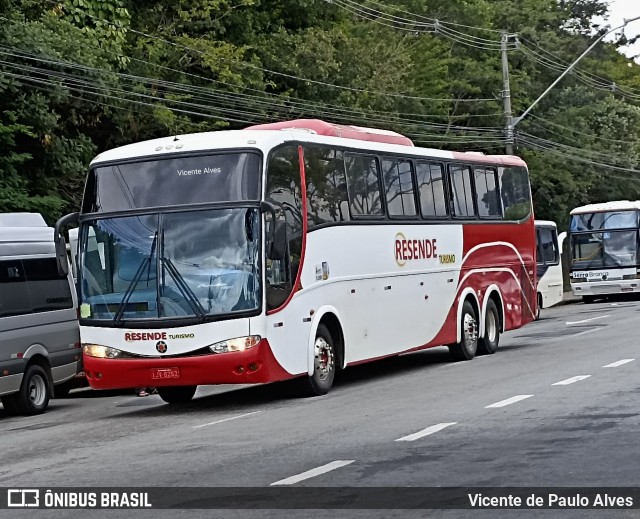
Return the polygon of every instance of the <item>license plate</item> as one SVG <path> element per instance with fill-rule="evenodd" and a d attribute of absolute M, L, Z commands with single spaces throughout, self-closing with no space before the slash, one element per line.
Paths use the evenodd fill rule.
<path fill-rule="evenodd" d="M 179 368 L 175 367 L 176 368 L 152 368 L 151 373 L 152 379 L 156 380 L 171 379 L 176 379 L 180 378 L 180 373 Z"/>

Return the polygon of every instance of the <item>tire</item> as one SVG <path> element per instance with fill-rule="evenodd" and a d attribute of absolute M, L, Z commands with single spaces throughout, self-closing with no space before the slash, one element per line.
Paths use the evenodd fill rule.
<path fill-rule="evenodd" d="M 498 348 L 500 337 L 501 319 L 494 301 L 490 299 L 487 304 L 485 319 L 485 332 L 484 337 L 478 340 L 477 353 L 482 355 L 487 354 L 495 354 Z"/>
<path fill-rule="evenodd" d="M 198 386 L 178 386 L 176 387 L 161 387 L 157 388 L 159 396 L 168 404 L 179 404 L 186 403 L 192 400 Z"/>
<path fill-rule="evenodd" d="M 314 344 L 314 371 L 312 375 L 306 378 L 304 386 L 305 393 L 310 396 L 319 396 L 327 394 L 331 388 L 335 379 L 336 365 L 336 355 L 335 346 L 331 335 L 327 327 L 321 323 L 318 327 Z"/>
<path fill-rule="evenodd" d="M 460 324 L 461 330 L 461 342 L 449 346 L 450 353 L 454 360 L 459 361 L 471 360 L 475 357 L 478 346 L 478 339 L 477 335 L 478 330 L 476 313 L 473 307 L 469 301 L 465 301 L 463 304 Z"/>
<path fill-rule="evenodd" d="M 534 319 L 536 321 L 540 320 L 542 305 L 543 307 L 543 301 L 542 294 L 538 293 L 537 296 L 537 304 L 536 313 Z"/>
<path fill-rule="evenodd" d="M 20 389 L 13 397 L 17 409 L 20 414 L 29 415 L 35 415 L 43 413 L 47 409 L 51 394 L 50 389 L 52 385 L 46 372 L 40 365 L 32 364 L 26 369 Z"/>
<path fill-rule="evenodd" d="M 70 391 L 74 388 L 73 379 L 65 382 L 54 387 L 54 398 L 57 399 L 64 398 L 68 397 Z"/>
<path fill-rule="evenodd" d="M 582 296 L 583 302 L 585 304 L 591 304 L 595 302 L 596 300 L 597 299 L 593 296 Z"/>
<path fill-rule="evenodd" d="M 14 416 L 20 414 L 15 401 L 14 394 L 1 397 L 2 404 L 5 410 L 5 414 L 10 416 Z"/>

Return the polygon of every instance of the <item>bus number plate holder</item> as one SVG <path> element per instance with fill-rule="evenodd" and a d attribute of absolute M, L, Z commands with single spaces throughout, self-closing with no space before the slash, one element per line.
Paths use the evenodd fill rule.
<path fill-rule="evenodd" d="M 179 368 L 176 367 L 172 368 L 151 368 L 151 375 L 153 380 L 176 379 L 180 379 L 180 372 Z"/>

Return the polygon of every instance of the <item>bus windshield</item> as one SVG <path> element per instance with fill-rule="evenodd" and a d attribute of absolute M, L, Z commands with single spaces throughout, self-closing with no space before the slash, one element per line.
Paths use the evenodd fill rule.
<path fill-rule="evenodd" d="M 633 267 L 637 265 L 638 245 L 638 211 L 613 211 L 611 212 L 601 212 L 573 215 L 571 222 L 572 268 L 577 269 L 628 267 Z"/>
<path fill-rule="evenodd" d="M 121 321 L 169 318 L 196 318 L 201 319 L 256 310 L 260 305 L 259 258 L 259 213 L 257 208 L 247 207 L 178 212 L 97 219 L 84 224 L 81 241 L 81 317 L 102 320 Z"/>

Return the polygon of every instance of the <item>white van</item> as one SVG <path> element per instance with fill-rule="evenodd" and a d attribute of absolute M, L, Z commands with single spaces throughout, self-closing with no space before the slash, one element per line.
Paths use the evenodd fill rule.
<path fill-rule="evenodd" d="M 9 213 L 0 215 L 0 398 L 6 412 L 10 414 L 38 414 L 45 411 L 52 396 L 54 386 L 73 380 L 79 370 L 81 363 L 76 293 L 71 275 L 62 275 L 58 270 L 54 240 L 54 230 L 47 226 L 41 215 L 32 213 Z"/>
<path fill-rule="evenodd" d="M 540 314 L 540 310 L 544 308 L 548 308 L 561 302 L 563 298 L 563 278 L 561 256 L 561 249 L 558 238 L 557 227 L 555 223 L 551 221 L 535 220 L 537 244 L 537 276 L 538 318 Z"/>

